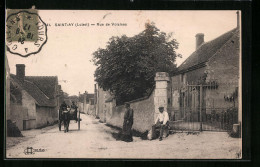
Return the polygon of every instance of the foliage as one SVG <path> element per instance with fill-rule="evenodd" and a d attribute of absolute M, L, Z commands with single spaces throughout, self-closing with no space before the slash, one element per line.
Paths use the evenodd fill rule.
<path fill-rule="evenodd" d="M 164 72 L 173 73 L 176 69 L 175 61 L 177 56 L 182 57 L 175 52 L 178 47 L 178 42 L 172 38 L 172 34 L 167 34 L 161 31 L 152 23 L 147 23 L 144 31 L 132 37 L 128 37 L 124 35 L 120 37 L 116 36 L 111 37 L 106 48 L 104 49 L 99 48 L 96 52 L 93 53 L 94 58 L 92 60 L 97 67 L 95 74 L 95 79 L 99 86 L 105 90 L 108 90 L 115 95 L 118 104 L 119 104 L 142 97 L 154 86 L 154 78 L 156 72 Z"/>
<path fill-rule="evenodd" d="M 63 92 L 63 94 L 64 98 L 68 98 L 69 96 L 69 94 L 65 92 Z"/>

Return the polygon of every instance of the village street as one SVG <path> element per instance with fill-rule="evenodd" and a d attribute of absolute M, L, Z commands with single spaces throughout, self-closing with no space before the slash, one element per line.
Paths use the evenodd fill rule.
<path fill-rule="evenodd" d="M 226 159 L 237 158 L 241 158 L 239 153 L 240 151 L 241 138 L 230 138 L 226 132 L 203 132 L 198 134 L 176 133 L 171 135 L 166 139 L 162 141 L 154 140 L 151 141 L 142 139 L 138 137 L 134 137 L 134 141 L 130 143 L 119 141 L 112 137 L 112 133 L 117 133 L 118 131 L 107 126 L 103 123 L 89 115 L 81 114 L 81 128 L 79 132 L 76 121 L 71 121 L 69 133 L 64 133 L 64 131 L 59 131 L 57 124 L 41 129 L 35 129 L 22 132 L 25 137 L 14 138 L 8 137 L 7 140 L 7 158 L 161 158 L 165 159 L 200 158 Z M 34 152 L 34 154 L 25 154 L 24 151 L 27 147 L 31 147 L 34 149 L 44 149 L 44 152 Z"/>

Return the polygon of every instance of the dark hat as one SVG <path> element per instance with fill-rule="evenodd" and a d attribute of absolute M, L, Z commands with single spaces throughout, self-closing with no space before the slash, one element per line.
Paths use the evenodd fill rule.
<path fill-rule="evenodd" d="M 161 106 L 157 109 L 163 109 L 165 108 Z"/>

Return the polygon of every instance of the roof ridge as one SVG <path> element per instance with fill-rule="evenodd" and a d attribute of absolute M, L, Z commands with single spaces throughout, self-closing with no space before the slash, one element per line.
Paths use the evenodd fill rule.
<path fill-rule="evenodd" d="M 232 35 L 220 48 L 209 58 L 206 62 L 210 61 L 223 47 L 224 45 L 225 47 L 227 43 L 230 42 L 231 39 L 233 38 L 237 31 L 234 31 L 232 34 Z M 234 29 L 233 28 L 233 30 L 234 30 Z M 238 28 L 238 30 L 239 30 L 239 29 Z"/>
<path fill-rule="evenodd" d="M 46 106 L 53 107 L 56 106 L 52 103 L 54 102 L 53 99 L 49 98 L 35 83 L 26 79 L 24 80 L 24 84 L 15 77 L 17 76 L 12 74 L 11 77 L 12 80 L 18 84 L 21 88 L 22 89 L 28 93 L 35 101 L 35 103 L 41 106 Z"/>
<path fill-rule="evenodd" d="M 235 28 L 225 33 L 214 39 L 210 41 L 207 42 L 209 42 L 213 41 L 221 37 L 226 34 L 231 33 L 232 33 L 232 37 L 231 35 L 226 42 L 221 46 L 219 47 L 221 48 L 218 48 L 214 54 L 207 60 L 204 62 L 208 62 L 210 58 L 211 59 L 215 54 L 216 56 L 217 51 L 218 53 L 219 51 L 223 46 L 225 46 L 228 41 L 230 41 L 230 39 L 234 36 L 235 32 L 237 31 L 234 30 L 238 28 Z M 236 31 L 234 32 L 231 31 Z"/>
<path fill-rule="evenodd" d="M 185 66 L 186 63 L 190 63 L 187 61 L 191 61 L 194 56 L 196 56 L 196 52 L 198 53 L 204 45 L 204 47 L 207 47 L 208 44 L 213 43 L 217 41 L 217 39 L 221 39 L 222 36 L 222 38 L 226 35 L 230 33 L 232 33 L 232 34 L 228 39 L 227 37 L 227 41 L 231 40 L 229 39 L 232 38 L 238 28 L 236 28 L 238 27 L 234 28 L 228 31 L 213 39 L 209 41 L 205 42 L 201 45 L 184 60 L 183 63 L 178 66 L 178 70 L 180 67 L 185 68 L 181 70 L 185 70 L 186 68 L 190 68 L 194 66 L 197 66 L 195 65 L 199 63 L 196 63 L 196 64 L 189 67 L 183 67 L 181 66 Z M 215 55 L 216 52 L 217 54 L 217 51 L 224 45 L 222 45 L 218 48 L 217 48 L 215 53 L 213 52 L 215 54 L 211 54 L 213 55 L 209 57 L 211 57 Z M 203 62 L 205 62 L 209 61 L 207 60 L 205 61 Z M 227 42 L 223 43 L 226 44 L 226 43 Z"/>
<path fill-rule="evenodd" d="M 37 77 L 48 78 L 46 77 L 52 78 L 50 77 L 55 78 L 58 76 L 24 76 L 27 77 Z"/>

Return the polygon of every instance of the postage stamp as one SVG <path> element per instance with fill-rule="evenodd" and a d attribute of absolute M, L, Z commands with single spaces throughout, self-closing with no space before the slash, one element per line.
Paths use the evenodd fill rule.
<path fill-rule="evenodd" d="M 21 11 L 19 12 L 10 14 L 7 19 L 6 24 L 6 43 L 7 49 L 10 53 L 20 55 L 18 56 L 26 57 L 30 55 L 38 53 L 41 49 L 43 45 L 47 42 L 47 27 L 45 23 L 43 21 L 38 14 L 29 12 L 27 11 Z"/>

